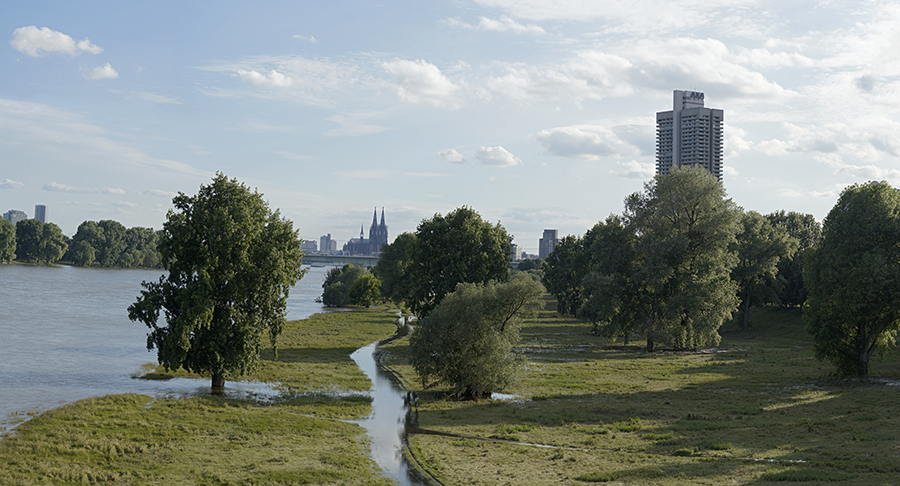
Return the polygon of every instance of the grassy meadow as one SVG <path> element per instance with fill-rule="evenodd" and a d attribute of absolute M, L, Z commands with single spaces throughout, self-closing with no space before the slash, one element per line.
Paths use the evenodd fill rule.
<path fill-rule="evenodd" d="M 420 393 L 418 420 L 420 428 L 450 435 L 421 434 L 410 436 L 410 447 L 423 467 L 446 484 L 583 484 L 587 483 L 664 485 L 779 484 L 796 481 L 805 484 L 898 484 L 900 480 L 900 362 L 895 354 L 874 365 L 870 383 L 846 382 L 830 378 L 831 367 L 814 359 L 810 340 L 803 330 L 800 310 L 754 309 L 749 335 L 738 332 L 738 323 L 727 323 L 722 329 L 723 338 L 719 349 L 690 353 L 663 351 L 649 354 L 641 350 L 642 343 L 610 343 L 589 334 L 589 325 L 559 316 L 550 307 L 522 328 L 522 348 L 529 361 L 516 388 L 508 391 L 522 398 L 510 401 L 487 400 L 464 402 L 444 399 L 427 392 Z M 408 350 L 403 339 L 389 347 L 389 364 L 403 375 L 409 388 L 422 388 L 405 359 Z"/>
<path fill-rule="evenodd" d="M 410 450 L 416 462 L 446 485 L 605 484 L 675 485 L 724 484 L 900 484 L 900 358 L 893 354 L 872 366 L 872 381 L 863 383 L 834 380 L 829 365 L 815 361 L 797 310 L 753 309 L 750 334 L 742 334 L 735 322 L 724 325 L 721 347 L 701 352 L 642 352 L 642 343 L 610 343 L 589 333 L 590 325 L 557 315 L 552 305 L 522 327 L 522 348 L 528 363 L 512 393 L 518 399 L 462 402 L 419 391 L 418 426 L 433 433 L 410 435 Z M 83 400 L 42 414 L 0 440 L 0 485 L 197 485 L 389 484 L 369 458 L 363 429 L 347 421 L 371 412 L 369 398 L 361 395 L 335 396 L 320 392 L 369 389 L 370 383 L 349 357 L 353 350 L 394 333 L 395 311 L 375 309 L 322 314 L 289 323 L 279 344 L 278 359 L 268 349 L 254 379 L 279 383 L 284 390 L 301 394 L 273 405 L 210 396 L 154 400 L 148 396 L 118 395 Z M 415 391 L 422 387 L 407 362 L 408 339 L 401 339 L 384 348 L 385 362 Z M 155 370 L 151 378 L 183 375 Z"/>

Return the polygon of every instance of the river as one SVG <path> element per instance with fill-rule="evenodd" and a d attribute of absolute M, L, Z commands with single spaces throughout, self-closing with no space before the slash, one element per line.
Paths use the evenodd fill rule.
<path fill-rule="evenodd" d="M 160 398 L 195 396 L 209 393 L 209 380 L 177 379 L 161 381 L 132 379 L 147 363 L 156 364 L 154 351 L 146 350 L 147 327 L 127 318 L 127 308 L 140 295 L 142 281 L 157 281 L 162 274 L 160 270 L 110 269 L 0 264 L 0 432 L 5 432 L 34 414 L 87 397 L 124 393 L 144 394 Z M 352 357 L 372 382 L 373 414 L 358 421 L 369 433 L 373 458 L 386 475 L 402 485 L 424 484 L 410 476 L 402 453 L 406 415 L 409 408 L 403 390 L 376 362 L 374 343 L 353 353 Z M 287 304 L 288 320 L 302 319 L 326 309 L 314 300 L 321 294 L 321 286 L 328 268 L 311 266 L 305 276 L 291 291 Z M 257 397 L 280 393 L 264 384 L 229 381 L 225 394 L 232 396 L 252 395 Z"/>

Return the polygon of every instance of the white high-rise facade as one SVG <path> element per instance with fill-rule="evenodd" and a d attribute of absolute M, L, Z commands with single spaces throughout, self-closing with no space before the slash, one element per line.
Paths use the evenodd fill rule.
<path fill-rule="evenodd" d="M 657 144 L 656 173 L 661 174 L 668 174 L 672 168 L 689 165 L 697 165 L 706 169 L 722 181 L 723 137 L 723 129 L 724 113 L 722 109 L 704 108 L 704 96 L 703 92 L 675 90 L 673 98 L 673 111 L 657 112 Z"/>

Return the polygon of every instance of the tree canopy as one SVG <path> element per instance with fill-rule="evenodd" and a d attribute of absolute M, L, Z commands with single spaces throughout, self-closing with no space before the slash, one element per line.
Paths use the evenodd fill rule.
<path fill-rule="evenodd" d="M 128 308 L 130 320 L 143 322 L 150 330 L 147 342 L 148 350 L 157 349 L 158 360 L 167 370 L 181 367 L 189 371 L 212 376 L 213 389 L 224 386 L 224 381 L 250 373 L 258 366 L 261 339 L 267 330 L 273 348 L 284 326 L 288 291 L 302 277 L 300 240 L 290 221 L 271 211 L 260 193 L 251 190 L 236 180 L 218 173 L 210 185 L 201 185 L 198 195 L 190 196 L 181 193 L 173 199 L 174 209 L 168 212 L 159 247 L 167 274 L 157 282 L 144 282 L 141 296 Z M 165 322 L 159 322 L 160 310 L 164 313 Z"/>
<path fill-rule="evenodd" d="M 499 223 L 495 225 L 483 220 L 475 210 L 467 207 L 460 207 L 444 216 L 438 214 L 421 222 L 416 231 L 414 243 L 404 243 L 412 246 L 405 272 L 410 285 L 405 288 L 404 303 L 420 318 L 427 316 L 447 294 L 453 292 L 459 283 L 486 283 L 492 281 L 506 281 L 509 277 L 511 246 L 511 238 Z"/>
<path fill-rule="evenodd" d="M 778 302 L 784 307 L 795 307 L 802 306 L 806 299 L 808 293 L 803 281 L 803 265 L 805 252 L 815 246 L 821 238 L 821 225 L 813 215 L 781 210 L 770 214 L 766 216 L 774 227 L 783 229 L 787 234 L 798 242 L 798 250 L 790 257 L 780 259 L 778 263 L 778 285 L 774 287 Z"/>
<path fill-rule="evenodd" d="M 541 307 L 542 302 L 540 298 L 544 291 L 541 285 L 526 275 L 521 274 L 507 282 L 471 283 L 460 283 L 455 291 L 446 295 L 427 317 L 420 321 L 410 339 L 412 352 L 411 363 L 427 388 L 429 379 L 448 385 L 453 393 L 466 398 L 484 397 L 511 385 L 522 360 L 511 347 L 518 343 L 520 320 Z"/>
<path fill-rule="evenodd" d="M 413 253 L 417 239 L 414 233 L 404 232 L 397 236 L 391 244 L 383 246 L 378 262 L 371 272 L 381 281 L 381 294 L 387 299 L 397 304 L 403 303 L 408 295 L 412 286 L 408 268 L 411 263 Z"/>
<path fill-rule="evenodd" d="M 65 238 L 60 228 L 54 223 L 43 223 L 39 220 L 33 219 L 27 219 L 16 223 L 16 258 L 23 261 L 49 263 L 53 263 L 59 260 L 65 253 L 67 249 Z"/>
<path fill-rule="evenodd" d="M 6 219 L 0 218 L 0 262 L 11 262 L 15 257 L 17 244 L 16 235 L 16 226 Z"/>
<path fill-rule="evenodd" d="M 381 300 L 381 282 L 363 267 L 347 263 L 342 267 L 335 267 L 328 271 L 322 285 L 323 289 L 322 302 L 326 307 L 346 307 L 350 305 L 357 305 L 368 307 Z"/>
<path fill-rule="evenodd" d="M 804 309 L 806 328 L 813 338 L 816 357 L 831 362 L 841 375 L 866 377 L 872 356 L 893 346 L 900 326 L 900 192 L 885 182 L 870 182 L 847 187 L 823 222 L 821 242 L 806 253 L 804 280 L 809 293 Z"/>
<path fill-rule="evenodd" d="M 759 303 L 779 301 L 776 290 L 783 285 L 778 279 L 778 265 L 782 258 L 790 259 L 799 247 L 799 241 L 789 235 L 786 229 L 781 225 L 773 226 L 767 218 L 754 211 L 749 211 L 742 216 L 741 228 L 737 235 L 734 249 L 739 261 L 732 271 L 732 277 L 739 287 L 739 293 L 743 306 L 743 331 L 749 331 L 750 304 L 754 301 Z"/>

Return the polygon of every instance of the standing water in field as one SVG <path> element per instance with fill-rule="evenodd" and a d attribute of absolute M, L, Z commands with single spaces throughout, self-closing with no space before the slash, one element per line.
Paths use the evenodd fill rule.
<path fill-rule="evenodd" d="M 160 270 L 86 268 L 59 266 L 0 264 L 0 432 L 5 431 L 35 412 L 43 411 L 87 397 L 125 393 L 139 393 L 161 398 L 198 395 L 209 393 L 209 381 L 182 379 L 159 381 L 131 379 L 133 374 L 141 372 L 144 364 L 156 362 L 156 351 L 148 352 L 146 348 L 147 326 L 128 320 L 127 308 L 140 295 L 142 281 L 157 281 L 164 272 Z M 289 320 L 300 319 L 325 310 L 314 298 L 320 294 L 326 268 L 312 268 L 291 291 L 287 304 Z M 264 383 L 228 382 L 227 394 L 265 396 L 274 392 Z"/>
<path fill-rule="evenodd" d="M 354 352 L 351 357 L 372 382 L 373 386 L 371 393 L 373 410 L 372 415 L 358 422 L 366 429 L 371 440 L 371 455 L 376 464 L 382 469 L 387 476 L 403 485 L 423 485 L 427 483 L 416 478 L 409 466 L 403 453 L 403 449 L 406 442 L 406 430 L 408 425 L 410 405 L 407 393 L 391 374 L 378 364 L 377 355 L 377 347 L 379 343 L 373 343 Z"/>

